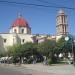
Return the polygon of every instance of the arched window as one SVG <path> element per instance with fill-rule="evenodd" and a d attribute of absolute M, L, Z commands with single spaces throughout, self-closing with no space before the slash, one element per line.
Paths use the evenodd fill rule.
<path fill-rule="evenodd" d="M 4 43 L 6 43 L 7 39 L 4 39 Z"/>
<path fill-rule="evenodd" d="M 22 39 L 23 44 L 25 41 L 25 39 Z"/>
<path fill-rule="evenodd" d="M 15 28 L 14 30 L 15 34 L 17 32 Z"/>
<path fill-rule="evenodd" d="M 24 33 L 24 29 L 22 29 L 22 33 Z"/>

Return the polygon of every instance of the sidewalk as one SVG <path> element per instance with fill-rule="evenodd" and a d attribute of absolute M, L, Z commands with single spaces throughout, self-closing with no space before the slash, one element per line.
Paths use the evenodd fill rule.
<path fill-rule="evenodd" d="M 28 69 L 32 70 L 37 71 L 41 73 L 41 72 L 45 73 L 49 73 L 51 75 L 75 75 L 75 66 L 71 65 L 60 65 L 50 66 L 44 65 L 40 63 L 41 64 L 22 64 L 21 66 L 17 65 L 16 66 L 12 64 L 7 64 L 7 66 L 9 66 L 13 68 L 13 67 L 17 68 L 17 69 L 21 67 L 23 71 L 24 70 Z M 5 63 L 5 65 L 6 65 L 6 64 Z"/>
<path fill-rule="evenodd" d="M 43 72 L 49 73 L 53 75 L 75 75 L 75 66 L 71 65 L 63 65 L 49 66 L 41 64 L 24 64 L 26 65 L 22 64 L 22 67 L 26 67 L 26 68 L 38 71 Z"/>

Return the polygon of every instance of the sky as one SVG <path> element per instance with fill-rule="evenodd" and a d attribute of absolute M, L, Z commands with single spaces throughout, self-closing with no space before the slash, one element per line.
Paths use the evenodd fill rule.
<path fill-rule="evenodd" d="M 75 0 L 0 0 L 0 33 L 7 32 L 9 31 L 9 27 L 10 28 L 17 17 L 18 13 L 21 13 L 23 17 L 28 23 L 32 30 L 32 34 L 49 34 L 54 35 L 56 32 L 56 17 L 58 13 L 58 12 L 61 8 L 62 7 L 66 7 L 68 8 L 63 8 L 65 12 L 66 16 L 67 14 L 68 22 L 68 30 L 71 34 L 75 36 L 75 27 L 74 29 L 75 25 Z M 41 7 L 42 6 L 34 6 L 22 4 L 16 4 L 18 2 L 19 3 L 33 4 L 40 5 L 45 5 Z M 3 1 L 8 1 L 6 2 L 1 2 Z M 43 7 L 45 6 L 50 6 L 48 7 Z M 13 2 L 14 3 L 11 3 L 9 2 Z M 14 2 L 15 2 L 16 2 L 15 4 Z M 73 9 L 70 9 L 71 8 Z"/>

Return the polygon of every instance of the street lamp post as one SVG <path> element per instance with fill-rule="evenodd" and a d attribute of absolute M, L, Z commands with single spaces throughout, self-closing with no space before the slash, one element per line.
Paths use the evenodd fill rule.
<path fill-rule="evenodd" d="M 71 37 L 71 41 L 72 49 L 72 57 L 73 61 L 75 61 L 74 57 L 74 53 L 73 49 L 75 40 L 74 41 Z M 70 38 L 67 36 L 66 38 L 65 36 L 65 41 L 69 41 Z"/>

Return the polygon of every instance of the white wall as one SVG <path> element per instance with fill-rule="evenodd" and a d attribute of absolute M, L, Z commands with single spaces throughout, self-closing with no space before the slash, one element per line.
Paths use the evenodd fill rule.
<path fill-rule="evenodd" d="M 21 27 L 15 26 L 17 27 L 12 27 L 9 31 L 9 33 L 15 33 L 14 29 L 15 30 L 16 28 L 16 33 L 29 34 L 31 34 L 31 29 L 27 27 Z M 22 33 L 22 29 L 24 29 L 24 33 Z"/>
<path fill-rule="evenodd" d="M 11 34 L 7 33 L 9 34 L 0 34 L 0 49 L 2 50 L 6 49 L 4 50 L 7 50 L 7 47 L 10 46 L 14 45 L 15 44 L 23 44 L 27 42 L 34 42 L 32 36 L 33 38 L 33 35 L 25 34 L 14 34 L 16 33 Z M 4 42 L 4 39 L 6 39 L 6 42 Z M 24 38 L 24 42 L 23 40 Z"/>
<path fill-rule="evenodd" d="M 18 34 L 19 39 L 20 37 L 21 43 L 22 44 L 28 42 L 34 42 L 32 38 L 33 36 L 34 35 L 24 34 Z M 22 41 L 24 38 L 24 42 Z"/>

